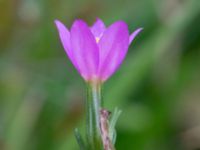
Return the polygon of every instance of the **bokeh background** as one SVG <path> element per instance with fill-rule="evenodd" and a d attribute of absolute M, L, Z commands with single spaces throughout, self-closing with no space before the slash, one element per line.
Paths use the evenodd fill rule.
<path fill-rule="evenodd" d="M 117 107 L 123 111 L 117 125 L 118 136 L 116 146 L 117 150 L 200 150 L 200 144 L 200 0 L 194 0 L 0 0 L 0 150 L 78 150 L 73 131 L 76 126 L 84 133 L 84 114 L 85 84 L 66 56 L 60 42 L 54 23 L 54 19 L 62 20 L 69 28 L 74 20 L 81 17 L 91 25 L 97 17 L 103 19 L 107 26 L 117 20 L 123 20 L 127 22 L 130 32 L 139 27 L 145 28 L 134 41 L 130 48 L 126 59 L 119 70 L 104 84 L 104 93 L 105 107 L 112 111 Z"/>

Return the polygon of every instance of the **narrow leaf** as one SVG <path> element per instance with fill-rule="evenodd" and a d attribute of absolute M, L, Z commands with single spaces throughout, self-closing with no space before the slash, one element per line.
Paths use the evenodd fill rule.
<path fill-rule="evenodd" d="M 81 134 L 80 134 L 78 129 L 76 128 L 74 131 L 74 132 L 77 142 L 79 145 L 80 150 L 87 150 L 86 147 L 86 146 L 82 137 Z"/>
<path fill-rule="evenodd" d="M 115 128 L 117 121 L 122 111 L 117 108 L 115 108 L 114 112 L 110 120 L 109 127 L 109 136 L 114 146 L 116 140 L 116 136 L 117 136 Z"/>

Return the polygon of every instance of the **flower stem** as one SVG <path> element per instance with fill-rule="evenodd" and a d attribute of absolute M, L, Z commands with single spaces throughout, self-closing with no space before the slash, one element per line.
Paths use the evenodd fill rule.
<path fill-rule="evenodd" d="M 91 82 L 93 83 L 88 83 L 87 88 L 87 92 L 86 109 L 86 125 L 87 123 L 86 130 L 86 134 L 88 146 L 88 150 L 103 150 L 103 145 L 101 137 L 100 124 L 100 111 L 102 102 L 101 91 L 101 83 L 97 82 Z"/>

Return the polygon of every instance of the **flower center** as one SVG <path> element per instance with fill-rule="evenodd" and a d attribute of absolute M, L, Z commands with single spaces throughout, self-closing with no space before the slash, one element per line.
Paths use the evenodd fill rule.
<path fill-rule="evenodd" d="M 95 39 L 97 43 L 101 40 L 99 39 L 101 38 L 97 37 Z"/>

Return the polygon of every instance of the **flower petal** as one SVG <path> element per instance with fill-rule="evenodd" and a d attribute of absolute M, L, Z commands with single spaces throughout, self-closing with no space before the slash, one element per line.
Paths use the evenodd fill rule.
<path fill-rule="evenodd" d="M 139 28 L 135 30 L 129 37 L 129 44 L 131 44 L 131 43 L 134 39 L 143 29 L 144 28 Z"/>
<path fill-rule="evenodd" d="M 100 60 L 99 74 L 102 80 L 104 81 L 114 73 L 123 60 L 127 52 L 129 44 L 129 36 L 127 24 L 122 21 L 117 21 L 109 27 L 107 29 L 104 33 L 102 37 L 99 42 Z"/>
<path fill-rule="evenodd" d="M 79 69 L 79 71 L 82 76 L 85 80 L 89 80 L 96 75 L 98 67 L 99 61 L 99 50 L 94 37 L 89 28 L 85 22 L 81 20 L 76 20 L 73 24 L 71 30 L 71 42 L 72 54 L 75 61 L 76 59 L 76 63 Z"/>
<path fill-rule="evenodd" d="M 58 30 L 60 39 L 65 51 L 67 54 L 70 60 L 77 70 L 79 70 L 77 66 L 76 62 L 73 58 L 71 47 L 70 34 L 69 30 L 68 30 L 64 24 L 58 20 L 56 20 L 54 21 L 56 26 Z"/>
<path fill-rule="evenodd" d="M 96 38 L 100 39 L 103 34 L 104 30 L 105 32 L 106 27 L 104 23 L 101 19 L 97 18 L 96 21 L 90 29 L 91 29 L 91 31 L 95 37 Z"/>
<path fill-rule="evenodd" d="M 66 52 L 71 59 L 70 43 L 70 33 L 63 23 L 58 20 L 56 20 L 54 21 L 56 26 L 59 33 L 59 36 L 63 46 Z"/>

